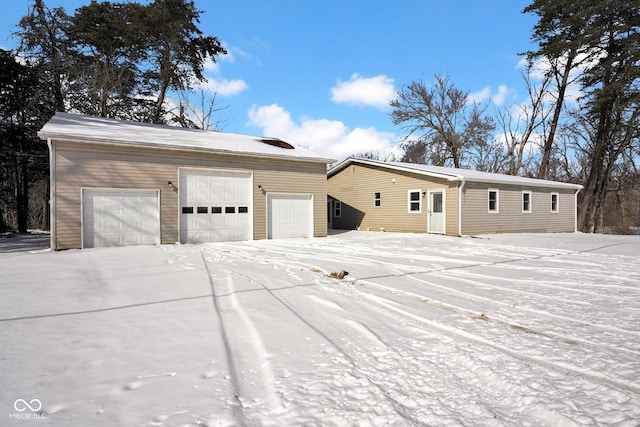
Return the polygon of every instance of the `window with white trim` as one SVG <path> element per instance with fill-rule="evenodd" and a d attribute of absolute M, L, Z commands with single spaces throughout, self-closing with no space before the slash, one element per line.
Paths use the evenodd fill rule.
<path fill-rule="evenodd" d="M 499 190 L 497 189 L 488 189 L 488 212 L 491 213 L 498 213 L 499 211 Z"/>
<path fill-rule="evenodd" d="M 335 200 L 334 203 L 334 218 L 341 218 L 342 206 L 341 201 Z"/>
<path fill-rule="evenodd" d="M 531 202 L 532 198 L 531 191 L 523 191 L 522 194 L 522 212 L 525 213 L 531 213 L 532 211 L 531 206 Z"/>
<path fill-rule="evenodd" d="M 557 193 L 551 193 L 551 213 L 558 213 L 559 211 L 559 194 Z"/>
<path fill-rule="evenodd" d="M 408 190 L 408 213 L 421 213 L 422 203 L 421 190 Z"/>
<path fill-rule="evenodd" d="M 373 195 L 374 203 L 374 207 L 380 207 L 381 205 L 381 193 L 379 192 L 374 192 Z"/>

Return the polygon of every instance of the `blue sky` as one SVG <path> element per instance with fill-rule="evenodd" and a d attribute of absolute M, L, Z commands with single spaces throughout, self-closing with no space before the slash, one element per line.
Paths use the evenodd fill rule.
<path fill-rule="evenodd" d="M 447 73 L 458 88 L 470 91 L 475 98 L 498 105 L 522 104 L 527 98 L 518 66 L 521 57 L 517 54 L 531 48 L 530 35 L 536 18 L 520 13 L 530 1 L 518 0 L 401 0 L 397 1 L 367 0 L 255 0 L 215 1 L 195 0 L 197 7 L 202 10 L 201 28 L 207 35 L 218 36 L 230 53 L 219 58 L 217 64 L 209 64 L 206 71 L 209 81 L 204 87 L 216 91 L 219 105 L 228 107 L 220 112 L 221 131 L 276 137 L 338 159 L 360 152 L 389 150 L 402 135 L 402 130 L 390 121 L 388 101 L 398 89 L 414 80 L 431 81 L 436 73 Z M 27 13 L 31 0 L 18 0 L 5 3 L 0 18 L 0 45 L 9 49 L 16 44 L 9 36 L 19 19 Z M 91 0 L 44 0 L 48 7 L 63 6 L 68 14 Z"/>

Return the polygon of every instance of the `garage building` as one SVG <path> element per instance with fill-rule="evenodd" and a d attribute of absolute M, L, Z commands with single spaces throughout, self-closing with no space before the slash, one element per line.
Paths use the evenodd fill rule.
<path fill-rule="evenodd" d="M 327 236 L 326 208 L 327 192 L 326 164 L 335 161 L 277 139 L 147 124 L 61 113 L 57 113 L 37 135 L 48 142 L 50 155 L 51 193 L 51 247 L 55 250 L 107 246 L 171 243 L 190 243 L 278 238 Z"/>

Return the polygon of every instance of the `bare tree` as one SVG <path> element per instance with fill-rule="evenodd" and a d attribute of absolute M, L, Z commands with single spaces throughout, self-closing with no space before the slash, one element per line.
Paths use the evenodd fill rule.
<path fill-rule="evenodd" d="M 527 67 L 520 72 L 527 88 L 528 97 L 526 103 L 515 106 L 504 107 L 496 113 L 499 125 L 502 129 L 505 144 L 507 148 L 507 154 L 509 165 L 508 174 L 513 175 L 520 175 L 525 159 L 525 150 L 536 131 L 542 127 L 551 112 L 545 107 L 545 99 L 548 95 L 551 78 L 551 74 L 545 74 L 541 82 L 536 85 L 532 80 L 532 70 L 534 66 L 533 62 L 528 62 Z M 545 143 L 545 154 L 547 152 Z"/>
<path fill-rule="evenodd" d="M 389 162 L 396 161 L 396 157 L 394 153 L 390 151 L 371 151 L 369 152 L 364 152 L 358 153 L 353 155 L 353 157 L 362 159 L 377 160 L 385 162 Z"/>
<path fill-rule="evenodd" d="M 201 88 L 195 95 L 196 99 L 196 105 L 192 100 L 195 91 L 182 91 L 178 92 L 178 105 L 174 108 L 167 111 L 168 121 L 184 127 L 208 130 L 222 130 L 224 122 L 218 113 L 228 108 L 228 105 L 221 106 L 218 101 L 217 93 L 212 93 Z"/>
<path fill-rule="evenodd" d="M 550 58 L 550 70 L 545 74 L 545 79 L 550 79 L 552 76 L 555 83 L 555 91 L 548 91 L 549 94 L 555 98 L 553 115 L 549 124 L 549 129 L 545 137 L 542 153 L 542 159 L 539 166 L 537 177 L 541 179 L 548 178 L 549 172 L 549 168 L 554 141 L 560 121 L 561 114 L 564 108 L 567 88 L 574 82 L 574 79 L 570 79 L 571 72 L 577 65 L 575 60 L 577 53 L 575 49 L 572 49 L 567 52 L 566 56 L 562 57 Z"/>
<path fill-rule="evenodd" d="M 417 137 L 411 144 L 424 145 L 425 159 L 435 160 L 436 165 L 443 166 L 450 162 L 454 167 L 471 166 L 464 163 L 474 146 L 492 139 L 491 133 L 496 128 L 493 119 L 485 114 L 486 108 L 474 103 L 469 103 L 468 93 L 457 88 L 451 83 L 448 75 L 435 75 L 434 83 L 430 86 L 421 81 L 414 81 L 400 90 L 395 99 L 390 102 L 392 108 L 391 117 L 394 124 L 401 125 L 406 132 L 405 141 L 409 141 L 410 137 Z"/>

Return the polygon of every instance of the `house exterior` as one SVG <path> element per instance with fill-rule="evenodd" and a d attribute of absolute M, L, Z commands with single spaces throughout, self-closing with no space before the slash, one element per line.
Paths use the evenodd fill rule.
<path fill-rule="evenodd" d="M 57 113 L 37 135 L 48 142 L 50 154 L 51 193 L 51 246 L 54 250 L 100 246 L 245 240 L 272 238 L 326 236 L 326 164 L 334 161 L 276 139 L 138 123 L 62 113 Z"/>
<path fill-rule="evenodd" d="M 328 170 L 329 226 L 336 229 L 351 229 L 404 232 L 424 232 L 455 236 L 497 233 L 537 232 L 576 232 L 576 197 L 582 186 L 573 184 L 460 169 L 416 164 L 349 158 Z"/>

